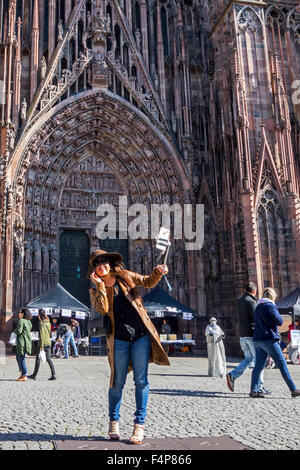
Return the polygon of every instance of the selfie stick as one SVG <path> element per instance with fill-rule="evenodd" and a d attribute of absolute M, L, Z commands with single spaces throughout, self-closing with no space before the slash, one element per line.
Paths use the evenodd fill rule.
<path fill-rule="evenodd" d="M 163 254 L 165 253 L 164 261 L 164 265 L 166 265 L 166 262 L 169 250 L 170 244 L 171 246 L 170 239 L 170 232 L 168 228 L 162 227 L 161 227 L 160 231 L 156 239 L 156 248 L 160 250 Z M 163 274 L 164 277 L 169 291 L 172 291 L 172 288 L 169 283 L 165 275 Z"/>
<path fill-rule="evenodd" d="M 167 248 L 164 260 L 164 265 L 166 265 L 167 255 L 168 257 L 169 248 L 171 244 L 169 241 L 169 244 Z M 171 293 L 172 289 L 172 288 L 167 279 L 166 275 L 164 275 L 164 278 L 166 282 L 168 289 Z"/>

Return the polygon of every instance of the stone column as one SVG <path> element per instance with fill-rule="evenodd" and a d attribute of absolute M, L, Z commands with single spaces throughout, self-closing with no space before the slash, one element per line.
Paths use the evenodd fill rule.
<path fill-rule="evenodd" d="M 146 0 L 141 0 L 140 3 L 141 24 L 142 44 L 142 54 L 147 68 L 149 71 L 149 54 L 148 37 L 147 16 L 147 9 Z"/>
<path fill-rule="evenodd" d="M 65 0 L 65 24 L 67 24 L 72 8 L 72 1 L 70 0 Z"/>
<path fill-rule="evenodd" d="M 48 20 L 48 62 L 49 64 L 55 47 L 56 27 L 56 0 L 49 0 L 49 4 L 48 9 L 49 9 Z"/>
<path fill-rule="evenodd" d="M 39 9 L 38 0 L 35 0 L 34 4 L 33 19 L 31 39 L 31 52 L 30 75 L 30 101 L 32 101 L 37 88 L 37 76 L 39 65 Z"/>
<path fill-rule="evenodd" d="M 2 264 L 2 285 L 1 308 L 1 325 L 0 327 L 2 332 L 10 331 L 12 324 L 12 318 L 13 314 L 12 309 L 12 271 L 13 249 L 12 233 L 13 219 L 13 196 L 11 188 L 6 188 L 6 192 L 5 196 L 6 202 L 6 217 L 5 219 L 6 225 L 1 242 Z"/>
<path fill-rule="evenodd" d="M 12 68 L 13 60 L 13 53 L 15 37 L 15 32 L 16 10 L 16 0 L 11 1 L 9 6 L 8 25 L 8 45 L 7 66 L 6 73 L 7 71 L 6 96 L 6 122 L 9 123 L 11 119 L 11 114 L 12 92 L 12 85 L 13 79 L 12 74 L 13 66 Z"/>
<path fill-rule="evenodd" d="M 165 75 L 164 52 L 162 31 L 161 16 L 161 8 L 160 1 L 157 1 L 157 55 L 158 71 L 160 90 L 160 95 L 162 103 L 166 111 L 166 98 Z"/>
<path fill-rule="evenodd" d="M 14 90 L 14 94 L 13 99 L 14 99 L 13 112 L 13 121 L 17 129 L 19 122 L 20 105 L 21 99 L 20 93 L 21 89 L 21 76 L 22 72 L 21 49 L 21 27 L 22 23 L 20 18 L 18 18 L 17 27 L 18 30 L 17 35 L 17 40 L 18 42 L 16 51 L 15 64 Z"/>

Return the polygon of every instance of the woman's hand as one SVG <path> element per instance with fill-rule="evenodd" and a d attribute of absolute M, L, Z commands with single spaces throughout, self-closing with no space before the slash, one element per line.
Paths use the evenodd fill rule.
<path fill-rule="evenodd" d="M 104 283 L 99 276 L 96 275 L 93 271 L 90 277 L 91 281 L 95 284 L 97 285 L 97 284 L 102 287 L 106 286 L 105 285 Z"/>
<path fill-rule="evenodd" d="M 160 272 L 163 276 L 164 275 L 168 274 L 168 267 L 165 265 L 158 265 L 157 268 Z"/>

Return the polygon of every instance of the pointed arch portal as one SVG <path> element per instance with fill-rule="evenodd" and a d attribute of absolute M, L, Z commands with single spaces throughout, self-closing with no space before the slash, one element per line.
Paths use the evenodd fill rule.
<path fill-rule="evenodd" d="M 78 264 L 70 263 L 76 271 L 74 278 L 86 279 L 86 274 L 80 267 L 80 241 L 88 237 L 88 243 L 82 244 L 82 253 L 89 244 L 90 250 L 100 246 L 96 231 L 97 220 L 96 213 L 97 207 L 103 203 L 111 204 L 117 208 L 119 196 L 126 196 L 129 204 L 141 203 L 150 208 L 151 204 L 169 204 L 190 202 L 191 188 L 185 169 L 173 144 L 161 128 L 124 100 L 108 92 L 87 91 L 58 105 L 37 122 L 23 137 L 12 158 L 9 168 L 13 189 L 17 196 L 12 227 L 12 248 L 15 254 L 12 268 L 13 286 L 18 278 L 22 280 L 12 294 L 12 307 L 16 309 L 52 286 L 60 279 L 59 256 L 62 249 L 66 250 L 69 242 L 70 253 L 77 253 Z M 153 240 L 128 240 L 128 245 L 116 248 L 127 251 L 129 268 L 148 273 L 157 261 Z M 175 285 L 180 285 L 183 300 L 184 292 L 188 292 L 188 269 L 185 262 L 187 255 L 184 251 L 183 241 L 178 240 L 173 248 L 170 260 L 171 280 Z M 68 277 L 64 266 L 64 280 Z M 59 243 L 63 236 L 64 244 Z M 23 255 L 23 260 L 18 259 Z"/>

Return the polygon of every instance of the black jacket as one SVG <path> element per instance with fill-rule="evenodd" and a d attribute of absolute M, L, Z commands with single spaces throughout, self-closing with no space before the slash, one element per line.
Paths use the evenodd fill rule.
<path fill-rule="evenodd" d="M 245 293 L 238 301 L 238 306 L 239 328 L 239 337 L 252 337 L 254 332 L 254 315 L 255 309 L 257 305 L 257 300 L 254 296 L 249 293 Z"/>

